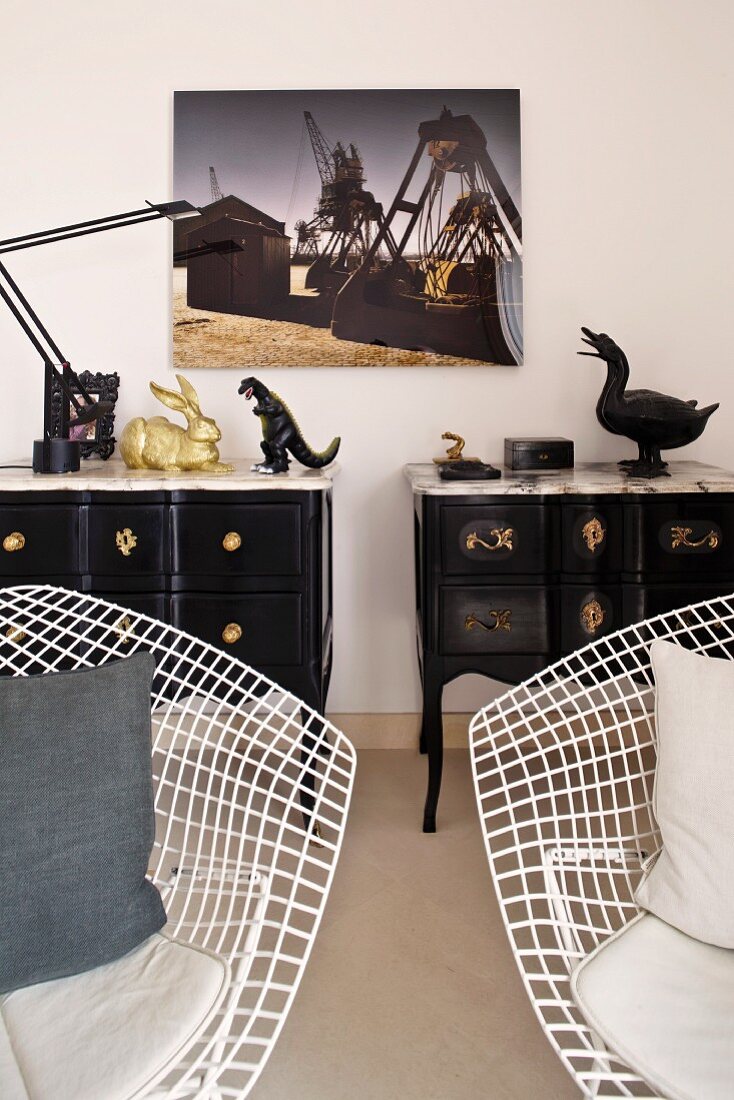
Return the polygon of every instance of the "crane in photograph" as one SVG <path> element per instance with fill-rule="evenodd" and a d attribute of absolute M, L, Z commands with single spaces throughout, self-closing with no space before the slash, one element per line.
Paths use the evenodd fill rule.
<path fill-rule="evenodd" d="M 439 117 L 418 123 L 418 142 L 405 175 L 361 265 L 335 297 L 331 333 L 338 338 L 366 342 L 378 340 L 389 346 L 415 348 L 509 366 L 522 362 L 522 217 L 489 151 L 485 133 L 471 115 L 455 115 L 445 106 Z M 375 258 L 384 243 L 390 254 L 389 262 L 376 266 Z M 401 219 L 400 235 L 391 239 L 389 230 Z M 407 199 L 411 187 L 418 198 Z"/>
<path fill-rule="evenodd" d="M 382 207 L 364 187 L 365 180 L 363 161 L 356 145 L 352 142 L 346 147 L 339 141 L 332 148 L 310 112 L 304 110 L 304 120 L 321 184 L 321 193 L 312 219 L 308 222 L 301 220 L 296 226 L 297 241 L 294 257 L 314 256 L 306 276 L 305 287 L 329 292 L 338 289 L 361 263 L 371 245 L 375 226 L 382 228 Z M 319 254 L 319 244 L 322 234 L 328 234 L 327 242 Z M 388 233 L 386 244 L 389 250 L 392 239 Z"/>
<path fill-rule="evenodd" d="M 218 181 L 214 166 L 209 166 L 209 172 L 211 195 L 211 201 L 214 202 L 221 200 L 223 196 Z"/>
<path fill-rule="evenodd" d="M 316 227 L 312 226 L 303 219 L 299 219 L 294 226 L 296 238 L 296 246 L 292 256 L 292 262 L 310 263 L 319 256 L 318 242 L 320 234 Z"/>

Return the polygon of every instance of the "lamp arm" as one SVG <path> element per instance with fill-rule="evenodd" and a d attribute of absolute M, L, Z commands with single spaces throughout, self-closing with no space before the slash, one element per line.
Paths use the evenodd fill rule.
<path fill-rule="evenodd" d="M 102 232 L 116 228 L 139 224 L 165 217 L 162 213 L 148 211 L 137 212 L 143 215 L 124 221 L 112 221 L 108 219 L 99 219 L 106 224 L 85 223 L 91 228 L 78 228 L 74 226 L 61 227 L 55 230 L 49 230 L 39 234 L 30 234 L 22 237 L 0 242 L 0 254 L 17 251 L 48 243 Z"/>
<path fill-rule="evenodd" d="M 3 263 L 0 260 L 0 295 L 43 360 L 45 368 L 44 391 L 44 437 L 51 438 L 52 400 L 53 379 L 56 379 L 66 399 L 75 409 L 78 415 L 84 407 L 73 390 L 71 383 L 76 386 L 86 405 L 92 404 L 90 395 L 70 366 L 65 357 Z M 68 428 L 68 405 L 62 401 L 62 429 Z M 49 349 L 57 359 L 55 364 Z"/>
<path fill-rule="evenodd" d="M 121 226 L 134 226 L 140 221 L 154 221 L 160 218 L 166 218 L 165 213 L 147 205 L 140 210 L 129 210 L 124 213 L 114 213 L 106 218 L 93 218 L 88 221 L 77 221 L 71 226 L 60 226 L 56 229 L 43 229 L 36 233 L 25 233 L 20 237 L 12 237 L 0 242 L 0 252 L 16 252 L 20 249 L 29 249 L 38 244 L 49 244 L 53 241 L 63 241 L 70 237 L 84 237 L 85 233 L 75 232 L 79 230 L 101 233 L 107 229 L 116 229 Z M 89 227 L 100 227 L 93 230 Z M 63 233 L 63 237 L 58 236 Z"/>
<path fill-rule="evenodd" d="M 67 362 L 65 357 L 33 309 L 4 264 L 0 260 L 0 279 L 6 282 L 37 331 L 42 336 L 60 364 Z M 47 363 L 53 361 L 41 344 L 36 334 L 0 280 L 0 294 L 26 333 L 26 334 Z"/>

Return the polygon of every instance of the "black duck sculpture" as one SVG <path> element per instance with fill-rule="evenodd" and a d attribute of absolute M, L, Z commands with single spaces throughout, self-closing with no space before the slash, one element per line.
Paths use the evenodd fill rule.
<path fill-rule="evenodd" d="M 596 407 L 597 420 L 609 432 L 627 437 L 637 443 L 639 450 L 639 459 L 621 462 L 627 469 L 629 476 L 645 478 L 668 476 L 660 451 L 684 446 L 696 440 L 702 433 L 710 416 L 719 406 L 718 402 L 699 410 L 695 400 L 686 401 L 650 390 L 626 390 L 629 374 L 629 365 L 625 354 L 606 333 L 596 333 L 582 326 L 583 340 L 595 350 L 578 354 L 601 358 L 607 363 L 607 378 Z"/>

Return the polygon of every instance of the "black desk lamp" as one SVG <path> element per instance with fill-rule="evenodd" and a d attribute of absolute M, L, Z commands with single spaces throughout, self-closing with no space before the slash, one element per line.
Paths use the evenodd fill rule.
<path fill-rule="evenodd" d="M 38 473 L 65 473 L 79 470 L 81 447 L 79 441 L 68 439 L 72 405 L 75 413 L 74 425 L 88 423 L 112 409 L 107 403 L 94 402 L 4 265 L 0 260 L 0 296 L 5 302 L 44 361 L 44 437 L 33 444 L 33 470 Z M 59 240 L 101 232 L 111 229 L 164 218 L 173 220 L 198 214 L 199 210 L 186 201 L 182 200 L 158 205 L 149 203 L 142 209 L 21 236 L 0 241 L 0 255 Z M 61 413 L 57 436 L 52 434 L 52 402 L 54 380 L 61 389 Z"/>

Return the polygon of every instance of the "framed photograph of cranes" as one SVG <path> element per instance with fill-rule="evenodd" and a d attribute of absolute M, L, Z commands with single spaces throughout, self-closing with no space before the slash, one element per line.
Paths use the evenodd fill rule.
<path fill-rule="evenodd" d="M 199 215 L 173 224 L 173 356 L 175 369 L 266 367 L 519 365 L 523 357 L 520 107 L 518 90 L 181 91 L 174 96 L 174 192 L 199 206 Z"/>

